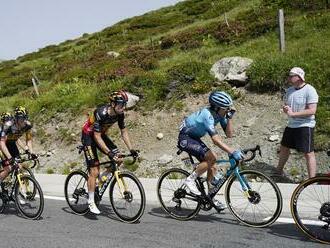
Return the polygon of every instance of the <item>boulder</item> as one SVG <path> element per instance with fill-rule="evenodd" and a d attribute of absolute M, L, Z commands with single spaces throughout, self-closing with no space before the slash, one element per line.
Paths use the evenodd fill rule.
<path fill-rule="evenodd" d="M 109 51 L 108 53 L 107 51 L 107 55 L 111 57 L 116 58 L 121 55 L 117 52 L 113 51 Z"/>
<path fill-rule="evenodd" d="M 173 161 L 173 156 L 165 154 L 163 155 L 158 159 L 158 163 L 162 165 L 165 165 Z"/>
<path fill-rule="evenodd" d="M 130 109 L 134 107 L 140 99 L 139 97 L 135 95 L 128 92 L 127 91 L 128 101 L 126 107 L 128 109 Z"/>
<path fill-rule="evenodd" d="M 163 139 L 164 136 L 163 133 L 158 133 L 157 136 L 158 141 L 159 140 Z"/>
<path fill-rule="evenodd" d="M 210 71 L 214 76 L 214 77 L 220 81 L 227 81 L 232 84 L 236 86 L 242 86 L 246 85 L 248 77 L 247 78 L 246 71 L 252 63 L 253 61 L 252 59 L 240 57 L 226 57 L 216 62 L 212 67 Z"/>

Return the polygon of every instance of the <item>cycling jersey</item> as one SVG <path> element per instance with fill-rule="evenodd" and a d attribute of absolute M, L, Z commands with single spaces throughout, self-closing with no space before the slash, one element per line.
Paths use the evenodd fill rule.
<path fill-rule="evenodd" d="M 1 125 L 0 131 L 0 135 L 1 139 L 6 138 L 8 142 L 9 141 L 17 141 L 25 132 L 27 139 L 31 139 L 32 137 L 32 124 L 27 120 L 24 121 L 25 125 L 21 128 L 18 127 L 14 120 L 15 119 L 12 119 L 5 122 Z"/>
<path fill-rule="evenodd" d="M 110 104 L 106 104 L 97 108 L 84 124 L 83 129 L 83 133 L 86 134 L 91 135 L 95 132 L 105 133 L 108 129 L 110 127 L 116 122 L 118 122 L 118 125 L 120 129 L 124 129 L 125 128 L 124 117 L 124 113 L 118 115 L 114 115 L 112 116 L 107 113 L 110 111 L 108 111 L 111 106 Z"/>
<path fill-rule="evenodd" d="M 219 122 L 222 127 L 224 131 L 225 130 L 227 125 L 227 119 L 217 114 L 209 108 L 208 107 L 200 110 L 192 114 L 186 118 L 185 119 L 180 127 L 180 131 L 185 134 L 191 137 L 197 139 L 201 139 L 199 138 L 203 137 L 207 132 L 211 137 L 218 133 L 215 127 Z"/>

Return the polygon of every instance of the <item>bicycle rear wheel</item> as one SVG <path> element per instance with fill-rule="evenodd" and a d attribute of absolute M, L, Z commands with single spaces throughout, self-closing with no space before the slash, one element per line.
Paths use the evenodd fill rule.
<path fill-rule="evenodd" d="M 163 173 L 158 180 L 157 189 L 158 198 L 162 207 L 169 215 L 178 220 L 187 220 L 191 219 L 197 215 L 200 210 L 201 206 L 197 199 L 193 197 L 186 194 L 186 187 L 184 184 L 184 182 L 189 175 L 188 171 L 178 168 L 171 168 Z"/>
<path fill-rule="evenodd" d="M 239 172 L 241 176 L 249 187 L 248 194 L 243 190 L 237 177 L 233 174 L 229 179 L 225 191 L 227 205 L 230 211 L 238 220 L 246 225 L 254 227 L 265 227 L 270 225 L 275 222 L 280 215 L 282 210 L 282 196 L 280 191 L 276 184 L 268 177 L 262 173 L 257 171 L 248 170 Z"/>
<path fill-rule="evenodd" d="M 20 178 L 20 183 L 17 179 L 15 187 L 15 202 L 16 206 L 21 214 L 27 218 L 32 219 L 36 219 L 40 217 L 43 211 L 44 206 L 44 202 L 43 193 L 39 184 L 34 178 L 28 175 L 21 175 Z M 35 194 L 31 194 L 34 190 Z"/>
<path fill-rule="evenodd" d="M 88 205 L 88 192 L 87 185 L 88 177 L 86 173 L 82 171 L 78 170 L 79 171 L 74 171 L 70 173 L 67 177 L 65 181 L 64 194 L 65 192 L 65 198 L 70 208 L 77 214 L 82 215 L 86 214 L 89 210 Z"/>
<path fill-rule="evenodd" d="M 311 238 L 315 240 L 323 243 L 330 244 L 330 231 L 329 227 L 330 221 L 330 177 L 321 176 L 317 177 L 311 178 L 299 184 L 292 194 L 290 206 L 292 215 L 296 224 L 301 231 Z"/>
<path fill-rule="evenodd" d="M 124 222 L 129 223 L 133 223 L 139 220 L 141 217 L 143 215 L 146 203 L 146 199 L 144 189 L 141 183 L 137 177 L 133 174 L 129 172 L 119 172 L 119 183 L 115 176 L 110 185 L 109 191 L 110 201 L 115 214 Z"/>

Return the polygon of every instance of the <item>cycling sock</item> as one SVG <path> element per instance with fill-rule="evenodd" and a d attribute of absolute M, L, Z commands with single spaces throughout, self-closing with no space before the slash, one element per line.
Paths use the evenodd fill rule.
<path fill-rule="evenodd" d="M 88 202 L 89 203 L 93 203 L 94 201 L 94 192 L 88 192 L 88 197 L 89 195 Z"/>

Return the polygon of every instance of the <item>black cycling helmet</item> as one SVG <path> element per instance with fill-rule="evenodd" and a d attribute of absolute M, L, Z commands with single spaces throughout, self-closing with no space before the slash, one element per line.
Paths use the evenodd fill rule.
<path fill-rule="evenodd" d="M 9 112 L 3 112 L 1 115 L 1 121 L 4 122 L 5 122 L 12 119 L 13 117 L 11 113 Z"/>

